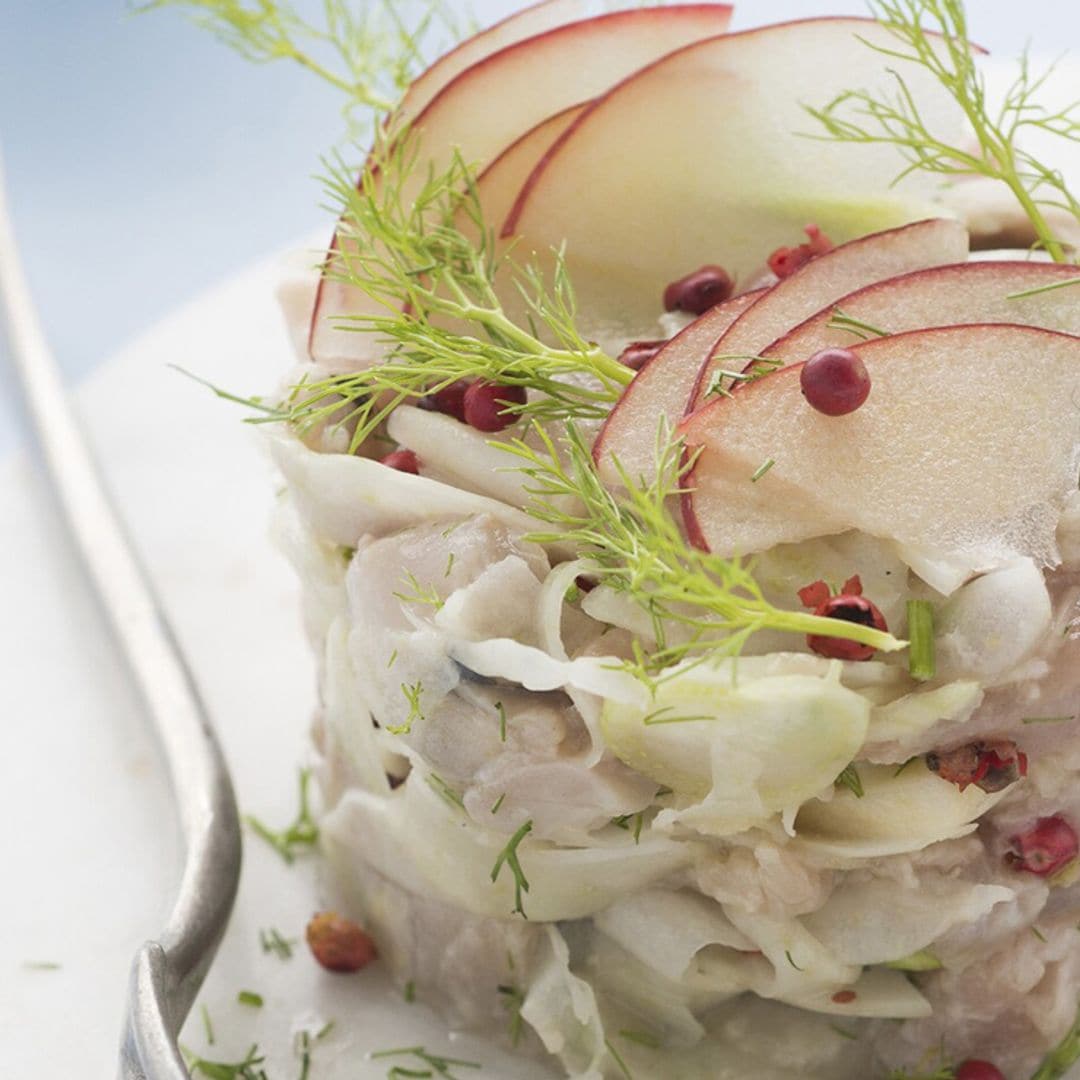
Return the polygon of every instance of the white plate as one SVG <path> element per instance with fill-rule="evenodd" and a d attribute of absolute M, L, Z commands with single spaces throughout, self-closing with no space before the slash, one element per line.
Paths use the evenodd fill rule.
<path fill-rule="evenodd" d="M 5 1075 L 49 1078 L 111 1074 L 115 1065 L 128 965 L 138 943 L 158 931 L 175 887 L 179 852 L 167 785 L 137 705 L 31 462 L 20 456 L 0 462 L 0 593 L 4 598 L 0 628 L 7 741 L 0 771 L 10 827 L 5 829 L 5 887 L 0 907 L 0 1026 L 5 1032 Z M 301 634 L 297 590 L 291 572 L 269 543 L 267 526 L 277 483 L 245 414 L 169 367 L 176 364 L 243 394 L 272 389 L 293 362 L 274 297 L 281 261 L 271 259 L 172 315 L 98 371 L 79 393 L 80 410 L 123 514 L 165 602 L 226 748 L 242 811 L 281 826 L 297 811 L 296 770 L 305 757 L 315 690 L 311 654 Z M 320 970 L 302 943 L 288 962 L 261 951 L 258 931 L 268 927 L 298 939 L 320 900 L 312 861 L 289 866 L 249 834 L 239 901 L 202 998 L 216 1037 L 209 1047 L 199 1007 L 183 1035 L 186 1045 L 214 1060 L 237 1061 L 255 1041 L 265 1053 L 268 1075 L 284 1080 L 300 1073 L 293 1033 L 337 1023 L 313 1051 L 318 1080 L 385 1078 L 391 1061 L 364 1062 L 365 1052 L 416 1044 L 485 1064 L 483 1076 L 538 1078 L 552 1075 L 544 1068 L 514 1061 L 474 1039 L 448 1039 L 445 1025 L 420 1005 L 406 1005 L 378 970 L 337 977 Z M 266 999 L 262 1010 L 237 1003 L 239 990 L 255 991 Z"/>
<path fill-rule="evenodd" d="M 0 758 L 0 789 L 5 797 L 4 888 L 0 895 L 0 1029 L 5 1032 L 4 1074 L 52 1080 L 114 1071 L 129 960 L 140 942 L 160 929 L 180 865 L 170 800 L 154 745 L 33 465 L 22 455 L 0 460 L 0 646 L 5 746 Z M 81 411 L 120 507 L 164 598 L 225 743 L 243 811 L 280 826 L 296 811 L 296 768 L 304 759 L 315 683 L 309 651 L 300 631 L 296 585 L 266 536 L 275 480 L 243 413 L 167 367 L 175 363 L 242 394 L 271 389 L 293 362 L 273 296 L 281 267 L 272 259 L 173 314 L 99 370 L 80 393 Z M 386 1076 L 389 1061 L 364 1061 L 365 1052 L 417 1044 L 485 1064 L 481 1077 L 527 1080 L 554 1075 L 543 1066 L 511 1058 L 473 1039 L 449 1039 L 442 1023 L 419 1005 L 406 1005 L 376 970 L 345 978 L 321 972 L 302 945 L 288 963 L 261 952 L 258 930 L 272 927 L 297 938 L 320 901 L 312 865 L 286 866 L 259 841 L 250 841 L 236 914 L 203 996 L 216 1036 L 209 1048 L 198 1010 L 184 1036 L 190 1047 L 219 1060 L 238 1060 L 254 1041 L 267 1053 L 267 1073 L 279 1080 L 299 1075 L 292 1034 L 336 1020 L 336 1027 L 314 1050 L 317 1080 L 372 1080 Z M 267 1004 L 259 1011 L 237 1003 L 239 990 L 260 992 Z"/>

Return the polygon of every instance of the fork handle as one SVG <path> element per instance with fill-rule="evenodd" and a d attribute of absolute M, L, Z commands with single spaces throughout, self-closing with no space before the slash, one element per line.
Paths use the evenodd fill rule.
<path fill-rule="evenodd" d="M 33 304 L 16 245 L 0 167 L 0 312 L 6 325 L 14 365 L 49 476 L 73 542 L 145 702 L 164 752 L 185 844 L 185 863 L 172 911 L 157 941 L 142 946 L 133 965 L 121 1053 L 120 1075 L 127 1080 L 177 1080 L 188 1076 L 176 1040 L 223 934 L 237 890 L 241 855 L 241 834 L 233 788 L 220 747 L 189 670 L 161 606 L 108 497 L 67 398 L 60 372 L 50 351 Z"/>

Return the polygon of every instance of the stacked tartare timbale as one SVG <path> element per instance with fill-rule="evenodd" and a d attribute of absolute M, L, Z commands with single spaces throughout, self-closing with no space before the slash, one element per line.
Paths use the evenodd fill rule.
<path fill-rule="evenodd" d="M 553 0 L 472 39 L 418 80 L 401 107 L 433 172 L 458 153 L 477 171 L 476 195 L 496 236 L 543 261 L 563 244 L 581 332 L 637 373 L 608 414 L 578 423 L 613 499 L 657 481 L 657 439 L 681 438 L 686 470 L 667 506 L 691 548 L 749 567 L 763 604 L 881 631 L 882 648 L 838 634 L 759 628 L 726 653 L 688 650 L 655 669 L 648 660 L 701 628 L 661 620 L 587 550 L 536 519 L 534 486 L 499 442 L 543 448 L 514 410 L 538 398 L 532 388 L 464 379 L 397 406 L 363 446 L 350 446 L 349 409 L 312 427 L 275 429 L 272 452 L 287 481 L 278 533 L 303 582 L 306 622 L 319 659 L 318 746 L 325 803 L 323 846 L 346 911 L 369 929 L 394 977 L 459 1022 L 556 1056 L 569 1076 L 839 1080 L 897 1075 L 1026 1080 L 1074 1025 L 1080 994 L 1080 650 L 1070 630 L 1080 596 L 1080 295 L 1076 268 L 1008 252 L 972 259 L 964 215 L 937 202 L 936 178 L 917 173 L 889 188 L 904 162 L 890 144 L 828 145 L 800 137 L 811 124 L 801 105 L 884 80 L 895 65 L 931 123 L 955 124 L 946 96 L 915 64 L 882 56 L 859 40 L 890 41 L 870 20 L 811 20 L 725 36 L 726 7 L 684 4 L 591 17 Z M 331 275 L 321 283 L 299 385 L 384 363 L 386 346 L 340 320 L 371 312 L 371 300 Z"/>

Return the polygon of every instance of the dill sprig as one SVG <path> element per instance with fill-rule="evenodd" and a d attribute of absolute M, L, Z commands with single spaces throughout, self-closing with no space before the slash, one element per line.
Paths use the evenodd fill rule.
<path fill-rule="evenodd" d="M 363 371 L 296 384 L 279 407 L 252 421 L 288 421 L 302 431 L 323 423 L 351 429 L 351 450 L 357 449 L 400 404 L 418 401 L 461 380 L 483 380 L 533 391 L 530 401 L 511 410 L 539 419 L 604 418 L 634 372 L 582 338 L 575 326 L 575 299 L 562 254 L 556 251 L 549 279 L 534 265 L 512 266 L 484 219 L 472 169 L 456 153 L 445 171 L 422 173 L 418 141 L 407 136 L 383 138 L 358 183 L 341 160 L 329 164 L 325 189 L 340 217 L 337 245 L 325 268 L 325 276 L 363 292 L 373 303 L 370 311 L 338 317 L 337 328 L 365 334 L 383 358 Z M 524 327 L 507 313 L 495 282 L 501 273 L 519 294 L 527 312 Z"/>
<path fill-rule="evenodd" d="M 274 830 L 252 815 L 245 816 L 244 820 L 254 833 L 271 846 L 287 864 L 293 864 L 298 850 L 311 850 L 318 844 L 319 830 L 311 811 L 309 800 L 309 788 L 311 777 L 311 769 L 301 769 L 299 773 L 299 806 L 297 815 L 293 822 L 282 830 Z"/>
<path fill-rule="evenodd" d="M 766 629 L 841 637 L 890 651 L 903 647 L 892 635 L 850 622 L 776 608 L 764 597 L 747 560 L 722 558 L 689 545 L 670 509 L 671 499 L 680 494 L 683 446 L 662 427 L 658 433 L 655 477 L 646 484 L 636 483 L 618 466 L 623 490 L 608 489 L 595 471 L 588 442 L 571 421 L 559 443 L 539 424 L 533 428 L 540 450 L 520 439 L 502 447 L 521 461 L 519 467 L 530 480 L 530 514 L 553 527 L 529 536 L 537 543 L 570 543 L 596 564 L 590 570 L 601 582 L 632 597 L 650 613 L 658 649 L 647 657 L 641 652 L 628 667 L 648 682 L 652 673 L 695 654 L 737 655 L 751 634 Z M 675 623 L 683 632 L 676 641 L 666 631 Z"/>
<path fill-rule="evenodd" d="M 386 113 L 395 108 L 402 93 L 437 53 L 462 36 L 463 28 L 448 0 L 421 0 L 411 25 L 406 25 L 401 0 L 374 0 L 370 3 L 352 3 L 348 0 L 324 0 L 318 7 L 322 14 L 321 25 L 309 20 L 291 0 L 150 0 L 134 9 L 141 12 L 176 7 L 245 59 L 257 63 L 292 61 L 345 95 L 345 110 L 355 126 L 358 112 Z M 370 126 L 370 114 L 361 123 Z"/>
<path fill-rule="evenodd" d="M 825 127 L 823 139 L 862 144 L 882 143 L 898 147 L 908 163 L 896 181 L 914 171 L 927 171 L 947 178 L 975 174 L 1002 182 L 1008 187 L 1027 215 L 1040 246 L 1057 262 L 1072 262 L 1067 246 L 1047 219 L 1045 210 L 1059 209 L 1080 220 L 1080 203 L 1068 188 L 1060 171 L 1042 163 L 1019 144 L 1030 129 L 1052 134 L 1071 141 L 1080 141 L 1080 100 L 1058 111 L 1047 110 L 1036 100 L 1054 67 L 1035 75 L 1025 52 L 1019 60 L 1019 73 L 996 111 L 988 102 L 984 78 L 977 69 L 962 0 L 868 0 L 871 13 L 896 41 L 892 47 L 864 40 L 864 44 L 885 56 L 917 64 L 929 71 L 961 109 L 974 134 L 978 148 L 952 144 L 931 132 L 907 83 L 898 71 L 890 71 L 895 84 L 892 94 L 877 96 L 863 89 L 843 92 L 822 108 L 807 107 L 807 112 Z"/>

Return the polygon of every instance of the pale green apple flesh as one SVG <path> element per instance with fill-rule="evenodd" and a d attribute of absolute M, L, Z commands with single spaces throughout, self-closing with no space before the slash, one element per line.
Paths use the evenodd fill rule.
<path fill-rule="evenodd" d="M 924 68 L 880 55 L 859 39 L 886 46 L 894 42 L 885 29 L 871 20 L 841 18 L 793 22 L 701 41 L 665 58 L 618 85 L 579 120 L 532 176 L 507 227 L 523 238 L 522 249 L 542 255 L 565 241 L 584 330 L 601 341 L 647 337 L 667 284 L 706 263 L 720 263 L 742 284 L 748 281 L 775 248 L 796 242 L 808 222 L 816 222 L 836 243 L 934 215 L 934 178 L 915 174 L 890 187 L 906 164 L 895 148 L 883 145 L 824 145 L 803 135 L 816 129 L 802 103 L 822 105 L 852 86 L 879 87 L 890 81 L 885 68 L 897 66 L 931 128 L 951 139 L 960 121 L 946 94 Z"/>
<path fill-rule="evenodd" d="M 1080 338 L 1035 328 L 994 324 L 927 329 L 878 339 L 854 346 L 873 384 L 865 404 L 847 416 L 827 416 L 810 407 L 800 390 L 800 363 L 778 370 L 699 410 L 681 428 L 689 446 L 702 448 L 688 483 L 687 527 L 696 542 L 721 555 L 748 555 L 782 544 L 854 529 L 964 562 L 975 571 L 1025 556 L 1044 566 L 1056 561 L 1055 528 L 1066 497 L 1076 488 L 1080 449 Z"/>
<path fill-rule="evenodd" d="M 1018 295 L 1080 278 L 1080 270 L 1070 265 L 1020 261 L 967 262 L 915 271 L 869 285 L 836 300 L 764 348 L 761 354 L 791 363 L 805 360 L 823 348 L 846 347 L 860 339 L 849 330 L 834 324 L 838 312 L 871 328 L 889 334 L 930 327 L 977 323 L 1009 323 L 1040 327 L 1075 334 L 1080 333 L 1080 289 L 1056 288 L 1026 296 Z"/>

